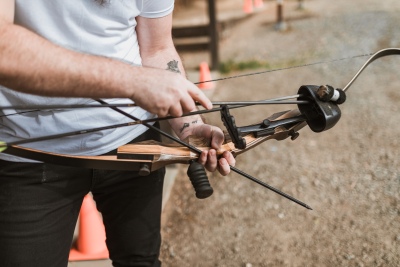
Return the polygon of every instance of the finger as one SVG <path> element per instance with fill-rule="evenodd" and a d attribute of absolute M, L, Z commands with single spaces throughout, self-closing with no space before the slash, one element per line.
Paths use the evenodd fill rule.
<path fill-rule="evenodd" d="M 217 127 L 213 126 L 211 129 L 211 147 L 215 149 L 219 149 L 223 143 L 224 141 L 224 135 L 221 129 Z"/>
<path fill-rule="evenodd" d="M 183 113 L 183 111 L 181 105 L 177 104 L 176 105 L 172 105 L 169 110 L 169 115 L 176 117 L 181 117 Z"/>
<path fill-rule="evenodd" d="M 198 164 L 199 163 L 203 165 L 204 167 L 207 161 L 208 152 L 209 151 L 205 150 L 204 151 L 203 150 L 199 156 L 198 160 Z"/>
<path fill-rule="evenodd" d="M 196 105 L 194 101 L 189 94 L 184 94 L 181 99 L 180 102 L 180 103 L 182 107 L 183 112 L 186 113 L 197 110 L 196 109 Z"/>
<path fill-rule="evenodd" d="M 210 149 L 207 156 L 207 161 L 205 165 L 205 167 L 208 171 L 212 172 L 216 170 L 218 163 L 218 161 L 216 156 L 216 152 L 214 149 Z"/>
<path fill-rule="evenodd" d="M 169 112 L 168 111 L 168 110 L 164 108 L 160 108 L 158 109 L 154 112 L 151 113 L 157 114 L 158 117 L 163 117 L 167 116 Z"/>
<path fill-rule="evenodd" d="M 212 109 L 213 106 L 211 102 L 207 97 L 198 87 L 193 84 L 192 85 L 188 90 L 189 93 L 193 100 L 199 102 L 204 108 L 208 109 Z"/>
<path fill-rule="evenodd" d="M 230 173 L 230 167 L 226 159 L 225 158 L 221 158 L 220 160 L 219 158 L 218 165 L 218 170 L 221 175 L 225 176 Z"/>
<path fill-rule="evenodd" d="M 231 152 L 227 151 L 225 151 L 222 156 L 222 158 L 224 158 L 230 166 L 234 167 L 236 163 L 236 159 L 234 157 Z"/>

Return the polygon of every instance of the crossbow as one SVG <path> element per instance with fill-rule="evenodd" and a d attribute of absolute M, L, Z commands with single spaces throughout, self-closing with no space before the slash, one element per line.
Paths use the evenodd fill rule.
<path fill-rule="evenodd" d="M 170 164 L 189 164 L 188 175 L 192 183 L 198 198 L 206 198 L 212 195 L 213 191 L 203 166 L 196 161 L 202 151 L 210 149 L 210 144 L 208 140 L 191 137 L 182 141 L 150 124 L 155 121 L 171 119 L 170 117 L 140 120 L 118 108 L 135 105 L 131 104 L 116 105 L 107 103 L 98 99 L 99 105 L 76 105 L 62 106 L 63 108 L 104 107 L 109 107 L 131 119 L 131 122 L 37 138 L 5 143 L 0 143 L 0 152 L 54 164 L 88 168 L 138 171 L 140 176 L 145 176 L 158 169 Z M 379 51 L 372 55 L 343 89 L 336 89 L 329 85 L 304 85 L 299 88 L 296 95 L 261 101 L 229 102 L 212 102 L 220 107 L 209 110 L 201 110 L 189 113 L 183 116 L 219 111 L 223 123 L 227 130 L 226 141 L 217 152 L 218 157 L 226 151 L 230 151 L 235 157 L 268 140 L 274 139 L 279 141 L 289 138 L 295 140 L 299 135 L 299 130 L 308 125 L 311 130 L 319 133 L 331 128 L 340 120 L 341 112 L 339 105 L 346 101 L 346 92 L 365 68 L 376 59 L 391 55 L 400 55 L 400 48 L 387 48 Z M 41 151 L 20 146 L 21 144 L 40 141 L 120 127 L 131 126 L 137 124 L 142 124 L 168 138 L 176 142 L 178 144 L 164 144 L 154 141 L 147 141 L 124 145 L 118 148 L 116 155 L 88 156 L 66 155 Z M 235 118 L 229 113 L 231 109 L 252 105 L 265 105 L 268 104 L 297 104 L 298 109 L 289 110 L 275 113 L 259 123 L 238 127 L 235 122 Z M 254 177 L 230 165 L 231 170 L 257 183 L 306 208 L 311 209 L 308 205 Z M 32 109 L 32 107 L 22 106 L 17 107 L 0 107 L 2 109 Z M 61 108 L 59 106 L 35 106 L 39 109 Z M 294 101 L 286 101 L 292 98 L 298 98 Z"/>

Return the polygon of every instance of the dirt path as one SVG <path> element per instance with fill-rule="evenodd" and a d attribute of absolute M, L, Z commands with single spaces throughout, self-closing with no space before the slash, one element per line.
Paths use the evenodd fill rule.
<path fill-rule="evenodd" d="M 290 194 L 309 204 L 315 210 L 309 211 L 235 174 L 225 177 L 209 175 L 216 193 L 207 200 L 197 200 L 182 168 L 164 217 L 162 260 L 165 266 L 247 266 L 400 266 L 400 104 L 399 76 L 400 58 L 395 56 L 379 60 L 371 65 L 348 92 L 348 100 L 342 107 L 342 120 L 331 130 L 318 135 L 304 128 L 296 141 L 269 141 L 239 157 L 237 167 Z M 287 66 L 335 59 L 370 53 L 386 47 L 400 47 L 400 2 L 392 0 L 379 1 L 375 0 L 313 0 L 305 2 L 306 10 L 289 12 L 307 12 L 306 19 L 289 21 L 289 31 L 284 33 L 274 32 L 270 17 L 273 11 L 268 9 L 235 26 L 224 40 L 221 47 L 222 59 L 243 62 L 251 60 L 266 61 L 272 66 Z M 310 66 L 220 82 L 212 100 L 256 100 L 295 94 L 302 84 L 329 84 L 342 88 L 367 58 L 363 57 Z M 256 122 L 276 112 L 296 108 L 292 106 L 253 107 L 234 112 L 238 126 Z M 210 118 L 211 123 L 220 124 L 217 114 Z"/>

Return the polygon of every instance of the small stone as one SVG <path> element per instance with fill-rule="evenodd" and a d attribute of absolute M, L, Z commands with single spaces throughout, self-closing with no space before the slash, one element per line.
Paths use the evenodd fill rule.
<path fill-rule="evenodd" d="M 269 149 L 270 152 L 274 152 L 278 151 L 278 148 L 275 146 L 270 146 Z"/>
<path fill-rule="evenodd" d="M 175 257 L 175 253 L 172 247 L 169 248 L 169 253 L 171 257 Z"/>
<path fill-rule="evenodd" d="M 317 142 L 314 140 L 310 140 L 308 143 L 309 146 L 312 147 L 316 147 L 317 146 Z"/>
<path fill-rule="evenodd" d="M 351 260 L 355 258 L 355 256 L 351 254 L 348 254 L 344 257 L 348 260 Z"/>

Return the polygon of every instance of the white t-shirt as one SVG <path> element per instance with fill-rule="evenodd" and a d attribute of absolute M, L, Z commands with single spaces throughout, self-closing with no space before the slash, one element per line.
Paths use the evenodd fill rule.
<path fill-rule="evenodd" d="M 54 43 L 69 49 L 85 53 L 110 57 L 134 65 L 141 65 L 138 42 L 135 29 L 137 16 L 152 18 L 162 17 L 171 13 L 174 6 L 174 0 L 107 0 L 102 4 L 95 0 L 70 0 L 66 1 L 58 0 L 16 0 L 15 23 L 33 31 Z M 93 108 L 91 109 L 47 110 L 30 112 L 0 118 L 0 140 L 8 142 L 111 125 L 133 121 L 109 108 Z M 126 127 L 34 143 L 24 144 L 24 146 L 52 152 L 77 155 L 99 155 L 112 150 L 128 142 L 147 130 L 144 125 Z M 0 105 L 5 106 L 45 104 L 99 104 L 93 100 L 85 98 L 65 98 L 43 97 L 18 92 L 0 86 Z M 155 116 L 140 108 L 135 107 L 122 109 L 140 119 L 151 118 Z M 0 153 L 0 159 L 15 161 L 32 161 L 24 159 Z M 132 103 L 130 99 L 106 99 L 110 103 Z M 0 110 L 0 116 L 20 112 L 22 110 Z"/>

